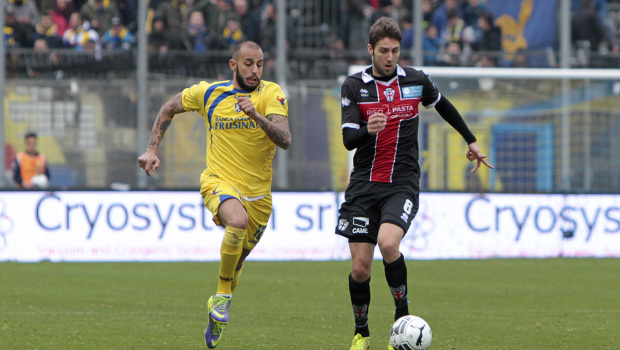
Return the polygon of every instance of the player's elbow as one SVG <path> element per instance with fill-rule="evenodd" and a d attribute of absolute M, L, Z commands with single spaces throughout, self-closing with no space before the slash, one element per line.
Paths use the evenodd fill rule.
<path fill-rule="evenodd" d="M 347 150 L 350 151 L 351 151 L 357 148 L 357 147 L 354 142 L 350 142 L 344 141 L 344 145 Z"/>
<path fill-rule="evenodd" d="M 279 144 L 279 147 L 285 150 L 286 150 L 290 147 L 292 140 L 292 138 L 290 134 L 284 137 L 283 138 Z"/>

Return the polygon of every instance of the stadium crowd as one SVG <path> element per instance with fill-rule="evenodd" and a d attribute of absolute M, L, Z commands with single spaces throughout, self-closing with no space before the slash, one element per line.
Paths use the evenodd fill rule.
<path fill-rule="evenodd" d="M 59 49 L 70 49 L 81 52 L 131 51 L 136 45 L 138 0 L 5 0 L 5 15 L 4 43 L 6 47 L 31 49 L 38 53 Z M 276 20 L 275 2 L 271 0 L 150 0 L 148 4 L 147 32 L 149 51 L 163 53 L 176 50 L 184 50 L 205 55 L 220 50 L 228 51 L 240 41 L 249 40 L 256 41 L 268 54 L 275 50 Z M 488 9 L 487 0 L 422 0 L 424 65 L 463 66 L 529 66 L 527 52 L 517 53 L 510 62 L 501 61 L 502 49 L 502 33 Z M 319 51 L 328 52 L 330 59 L 340 59 L 343 67 L 355 62 L 355 56 L 348 52 L 365 46 L 367 30 L 376 19 L 386 15 L 396 19 L 403 30 L 402 50 L 407 51 L 412 47 L 414 35 L 412 10 L 412 0 L 341 0 L 338 28 L 329 28 Z M 572 36 L 574 48 L 602 55 L 620 53 L 619 11 L 612 13 L 608 9 L 609 4 L 620 7 L 620 0 L 572 0 Z M 315 52 L 318 47 L 309 47 L 295 37 L 293 32 L 303 24 L 288 22 L 289 31 L 287 47 L 291 49 L 311 48 Z M 288 1 L 289 10 L 301 1 Z M 583 66 L 588 64 L 575 62 L 575 66 Z"/>

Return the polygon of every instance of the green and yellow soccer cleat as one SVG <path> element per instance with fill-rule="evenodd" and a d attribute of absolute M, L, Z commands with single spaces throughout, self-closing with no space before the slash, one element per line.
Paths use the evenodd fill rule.
<path fill-rule="evenodd" d="M 352 344 L 350 350 L 369 350 L 370 348 L 370 337 L 364 337 L 360 334 L 356 334 L 352 342 Z"/>
<path fill-rule="evenodd" d="M 226 326 L 227 322 L 222 322 L 215 318 L 217 317 L 228 320 L 228 308 L 230 304 L 230 297 L 211 296 L 207 302 L 208 306 L 209 323 L 205 331 L 205 338 L 206 344 L 210 349 L 217 347 L 221 339 L 224 327 Z M 216 312 L 218 305 L 221 311 L 225 309 L 224 315 L 220 314 L 218 316 Z M 221 304 L 225 302 L 225 306 Z"/>
<path fill-rule="evenodd" d="M 229 309 L 231 301 L 231 296 L 216 295 L 211 297 L 210 297 L 208 302 L 209 306 L 210 312 L 211 317 L 217 321 L 223 323 L 227 323 L 229 319 Z"/>

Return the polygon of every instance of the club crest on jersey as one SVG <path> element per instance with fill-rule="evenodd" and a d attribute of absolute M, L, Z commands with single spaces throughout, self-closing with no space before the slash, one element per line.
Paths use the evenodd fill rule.
<path fill-rule="evenodd" d="M 421 86 L 416 86 L 402 87 L 401 90 L 401 94 L 403 98 L 418 98 L 422 96 L 423 86 L 419 85 Z"/>
<path fill-rule="evenodd" d="M 240 107 L 239 106 L 238 102 L 235 102 L 234 109 L 235 107 L 236 112 L 240 113 L 241 111 Z"/>
<path fill-rule="evenodd" d="M 388 87 L 384 92 L 384 96 L 385 96 L 388 102 L 392 102 L 394 99 L 395 95 L 395 91 L 391 88 Z"/>
<path fill-rule="evenodd" d="M 360 96 L 363 97 L 369 97 L 369 93 L 368 90 L 364 89 L 360 89 Z"/>
<path fill-rule="evenodd" d="M 342 107 L 346 107 L 350 105 L 351 101 L 346 97 L 342 97 L 341 102 Z"/>
<path fill-rule="evenodd" d="M 339 220 L 338 229 L 339 231 L 343 231 L 347 228 L 349 223 L 347 219 L 341 219 Z"/>

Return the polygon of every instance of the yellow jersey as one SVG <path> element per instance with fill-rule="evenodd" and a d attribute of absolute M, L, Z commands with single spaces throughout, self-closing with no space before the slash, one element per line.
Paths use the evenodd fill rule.
<path fill-rule="evenodd" d="M 254 105 L 257 112 L 266 117 L 271 114 L 275 114 L 288 117 L 288 103 L 282 90 L 278 84 L 263 80 L 253 92 L 235 88 L 231 81 L 224 81 L 209 83 L 204 81 L 183 90 L 182 99 L 183 106 L 186 111 L 197 111 L 204 117 L 207 134 L 207 154 L 206 158 L 207 170 L 209 176 L 221 178 L 232 186 L 245 197 L 256 197 L 265 195 L 271 192 L 272 174 L 272 163 L 276 147 L 263 130 L 256 122 L 239 109 L 237 101 L 239 97 L 249 97 Z"/>

